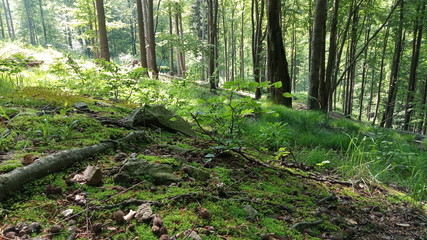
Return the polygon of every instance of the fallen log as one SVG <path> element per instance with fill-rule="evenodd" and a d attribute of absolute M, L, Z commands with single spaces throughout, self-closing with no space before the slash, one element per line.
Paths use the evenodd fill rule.
<path fill-rule="evenodd" d="M 87 159 L 97 154 L 103 153 L 112 148 L 124 146 L 128 146 L 132 143 L 137 143 L 148 142 L 146 135 L 140 131 L 138 132 L 132 132 L 125 137 L 114 141 L 110 140 L 94 145 L 86 147 L 75 149 L 61 151 L 47 156 L 40 159 L 27 166 L 18 168 L 6 174 L 0 175 L 0 201 L 6 198 L 7 195 L 13 191 L 21 188 L 23 184 L 43 177 L 55 172 L 61 171 L 77 162 Z"/>

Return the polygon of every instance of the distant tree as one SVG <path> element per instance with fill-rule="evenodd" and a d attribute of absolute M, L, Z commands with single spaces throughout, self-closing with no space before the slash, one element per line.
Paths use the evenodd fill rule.
<path fill-rule="evenodd" d="M 209 60 L 208 67 L 208 77 L 211 91 L 217 88 L 217 80 L 218 82 L 217 76 L 218 52 L 218 0 L 208 0 L 208 44 L 209 52 L 208 56 Z"/>
<path fill-rule="evenodd" d="M 140 52 L 141 66 L 144 68 L 148 68 L 147 58 L 146 45 L 145 33 L 143 9 L 141 0 L 136 0 L 137 4 L 138 27 L 138 32 L 140 47 Z"/>
<path fill-rule="evenodd" d="M 100 51 L 101 49 L 100 56 L 101 58 L 107 60 L 105 61 L 110 61 L 110 53 L 108 43 L 107 34 L 106 23 L 104 5 L 104 1 L 102 0 L 96 0 L 96 7 L 98 23 L 99 40 L 100 46 Z"/>
<path fill-rule="evenodd" d="M 157 78 L 158 74 L 158 71 L 156 59 L 156 45 L 155 38 L 154 21 L 154 17 L 153 0 L 143 0 L 145 4 L 145 6 L 144 4 L 146 16 L 145 27 L 147 42 L 147 59 L 148 69 L 153 72 L 152 73 L 154 78 Z"/>

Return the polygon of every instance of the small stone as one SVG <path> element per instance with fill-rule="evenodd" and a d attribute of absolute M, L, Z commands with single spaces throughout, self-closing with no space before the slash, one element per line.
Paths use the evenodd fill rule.
<path fill-rule="evenodd" d="M 159 235 L 166 235 L 168 232 L 168 230 L 163 226 L 161 227 L 160 228 Z"/>
<path fill-rule="evenodd" d="M 210 212 L 205 208 L 201 208 L 199 211 L 199 214 L 200 218 L 205 219 L 209 219 L 211 216 Z"/>
<path fill-rule="evenodd" d="M 83 173 L 83 175 L 86 181 L 86 185 L 87 184 L 91 186 L 98 186 L 102 184 L 102 174 L 101 170 L 97 167 L 92 166 L 88 166 Z"/>
<path fill-rule="evenodd" d="M 62 229 L 63 228 L 59 225 L 55 225 L 51 226 L 48 230 L 48 232 L 55 234 L 55 233 L 59 233 Z"/>
<path fill-rule="evenodd" d="M 29 227 L 30 227 L 31 231 L 31 232 L 35 233 L 39 233 L 41 230 L 41 224 L 37 222 L 32 222 Z"/>
<path fill-rule="evenodd" d="M 151 228 L 153 234 L 158 235 L 160 234 L 160 227 L 156 225 L 153 225 Z"/>
<path fill-rule="evenodd" d="M 61 213 L 62 216 L 67 217 L 71 216 L 71 214 L 72 214 L 74 210 L 72 209 L 67 209 L 62 212 Z"/>
<path fill-rule="evenodd" d="M 135 215 L 135 219 L 139 222 L 145 221 L 151 218 L 153 212 L 151 208 L 150 204 L 141 204 L 138 208 Z"/>
<path fill-rule="evenodd" d="M 136 211 L 130 210 L 128 214 L 125 216 L 124 215 L 124 220 L 127 222 L 129 222 L 135 217 Z"/>
<path fill-rule="evenodd" d="M 77 109 L 78 110 L 86 110 L 88 109 L 88 105 L 86 103 L 82 102 L 81 103 L 77 103 L 73 104 L 73 107 Z"/>
<path fill-rule="evenodd" d="M 48 195 L 60 194 L 62 193 L 62 189 L 61 187 L 57 187 L 51 184 L 50 184 L 46 186 L 45 190 L 45 194 Z"/>
<path fill-rule="evenodd" d="M 113 216 L 113 220 L 118 224 L 121 224 L 125 222 L 124 216 L 124 212 L 121 210 L 116 210 L 118 211 L 114 212 Z"/>
<path fill-rule="evenodd" d="M 4 236 L 9 239 L 15 239 L 15 238 L 17 235 L 17 233 L 13 231 L 10 231 L 6 233 L 5 232 Z"/>
<path fill-rule="evenodd" d="M 259 214 L 258 211 L 251 206 L 249 205 L 245 205 L 243 209 L 248 215 L 250 218 L 254 218 Z"/>
<path fill-rule="evenodd" d="M 159 238 L 159 240 L 168 240 L 171 238 L 167 235 L 161 235 Z"/>
<path fill-rule="evenodd" d="M 155 214 L 153 216 L 152 214 L 153 221 L 153 225 L 159 226 L 159 227 L 163 226 L 163 221 L 161 217 L 159 216 L 161 215 Z"/>
<path fill-rule="evenodd" d="M 92 230 L 96 236 L 97 235 L 100 234 L 102 231 L 103 224 L 101 223 L 96 223 L 92 226 Z"/>
<path fill-rule="evenodd" d="M 124 160 L 125 160 L 127 155 L 124 153 L 119 153 L 119 154 L 115 156 L 114 161 L 119 162 L 123 161 Z"/>
<path fill-rule="evenodd" d="M 194 231 L 190 230 L 186 230 L 185 232 L 184 230 L 184 236 L 188 236 L 188 238 L 195 240 L 202 240 L 202 238 Z"/>

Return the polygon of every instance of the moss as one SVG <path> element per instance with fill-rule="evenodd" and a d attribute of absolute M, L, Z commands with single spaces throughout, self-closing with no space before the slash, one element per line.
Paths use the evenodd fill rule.
<path fill-rule="evenodd" d="M 23 166 L 23 164 L 18 160 L 6 160 L 8 161 L 1 162 L 0 165 L 0 173 L 6 173 L 11 171 L 19 167 Z"/>
<path fill-rule="evenodd" d="M 175 166 L 179 166 L 180 165 L 178 161 L 176 159 L 172 158 L 165 157 L 161 156 L 156 156 L 144 155 L 140 155 L 136 158 L 145 160 L 149 162 L 154 162 L 162 164 L 167 164 Z"/>

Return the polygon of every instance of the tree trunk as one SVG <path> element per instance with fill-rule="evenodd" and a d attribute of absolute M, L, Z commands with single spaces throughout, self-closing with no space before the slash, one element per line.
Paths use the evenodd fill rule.
<path fill-rule="evenodd" d="M 280 26 L 280 22 L 281 0 L 268 0 L 267 8 L 268 24 L 267 23 L 268 29 L 268 67 L 268 76 L 271 83 L 281 82 L 281 87 L 273 89 L 273 93 L 272 98 L 274 103 L 284 105 L 288 107 L 292 108 L 292 98 L 283 96 L 286 93 L 291 93 L 291 80 L 289 74 L 285 51 L 283 44 L 282 31 Z"/>
<path fill-rule="evenodd" d="M 381 62 L 379 79 L 377 95 L 376 106 L 375 112 L 372 124 L 375 125 L 375 123 L 379 113 L 379 107 L 381 103 L 381 92 L 383 79 L 384 73 L 384 65 L 386 54 L 387 46 L 388 42 L 389 34 L 390 27 L 387 27 L 386 31 L 385 36 L 381 57 Z"/>
<path fill-rule="evenodd" d="M 227 1 L 223 0 L 221 6 L 222 4 L 222 18 L 223 30 L 224 48 L 224 61 L 225 67 L 225 81 L 229 81 L 229 67 L 228 50 L 228 38 L 227 31 L 228 29 L 226 25 L 225 14 L 226 16 L 226 2 Z"/>
<path fill-rule="evenodd" d="M 34 32 L 34 30 L 33 21 L 30 12 L 28 0 L 24 0 L 24 5 L 26 13 L 27 20 L 29 33 L 30 35 L 30 43 L 33 45 L 37 44 L 36 43 Z"/>
<path fill-rule="evenodd" d="M 43 31 L 44 37 L 45 47 L 48 43 L 47 34 L 46 24 L 45 23 L 43 7 L 42 7 L 43 5 L 42 0 L 39 0 L 39 5 L 40 13 L 42 24 Z"/>
<path fill-rule="evenodd" d="M 104 153 L 107 151 L 112 149 L 117 146 L 133 143 L 139 143 L 148 141 L 145 134 L 141 132 L 134 132 L 116 142 L 121 143 L 117 145 L 113 142 L 106 142 L 97 144 L 92 146 L 69 150 L 66 150 L 55 153 L 42 158 L 27 166 L 18 168 L 10 172 L 0 176 L 0 201 L 4 199 L 13 191 L 21 189 L 23 184 L 24 184 L 48 175 L 54 172 L 62 171 L 66 168 L 71 166 L 77 162 L 83 161 L 89 159 L 97 154 Z"/>
<path fill-rule="evenodd" d="M 339 2 L 341 0 L 334 0 L 333 12 L 332 14 L 331 21 L 330 40 L 328 60 L 327 65 L 323 87 L 325 88 L 321 89 L 322 94 L 321 97 L 321 108 L 324 112 L 328 112 L 330 104 L 332 97 L 331 92 L 332 80 L 332 76 L 336 62 L 337 53 L 337 30 Z"/>
<path fill-rule="evenodd" d="M 144 0 L 145 4 L 146 13 L 146 17 L 145 28 L 147 36 L 146 36 L 148 41 L 147 52 L 147 60 L 148 68 L 151 72 L 152 70 L 153 78 L 157 78 L 158 76 L 158 72 L 156 58 L 156 49 L 154 25 L 154 18 L 153 0 Z"/>
<path fill-rule="evenodd" d="M 3 20 L 3 14 L 0 10 L 0 20 L 1 34 L 2 38 L 5 39 L 5 34 Z"/>
<path fill-rule="evenodd" d="M 240 77 L 243 82 L 245 79 L 245 71 L 244 73 L 245 67 L 245 63 L 244 58 L 245 60 L 244 53 L 244 16 L 245 0 L 243 0 L 242 3 L 241 23 L 241 30 L 240 49 Z"/>
<path fill-rule="evenodd" d="M 107 61 L 110 61 L 110 53 L 109 49 L 107 36 L 106 23 L 104 7 L 104 0 L 96 0 L 96 8 L 98 23 L 98 27 L 99 39 L 101 54 L 101 58 Z"/>
<path fill-rule="evenodd" d="M 258 0 L 252 0 L 251 14 L 252 28 L 252 51 L 253 69 L 254 81 L 260 84 L 262 79 L 261 76 L 262 60 L 263 42 L 266 35 L 263 32 L 262 25 L 264 17 L 264 13 L 265 1 L 263 0 L 259 3 Z M 257 100 L 261 98 L 261 88 L 257 87 L 255 94 L 255 97 Z"/>
<path fill-rule="evenodd" d="M 321 109 L 320 102 L 319 87 L 320 81 L 324 81 L 320 79 L 321 73 L 324 69 L 325 65 L 321 66 L 322 58 L 324 59 L 325 54 L 324 49 L 324 36 L 327 13 L 327 0 L 317 0 L 313 31 L 312 38 L 311 48 L 310 65 L 310 69 L 308 99 L 308 109 Z"/>
<path fill-rule="evenodd" d="M 15 38 L 15 31 L 14 27 L 13 20 L 10 7 L 9 0 L 6 0 L 7 10 L 9 17 L 10 24 L 11 30 L 11 34 L 10 38 L 14 40 Z"/>
<path fill-rule="evenodd" d="M 414 97 L 416 89 L 417 81 L 416 75 L 420 56 L 420 52 L 422 40 L 423 28 L 423 23 L 425 12 L 425 3 L 421 3 L 423 4 L 421 11 L 421 15 L 418 8 L 417 14 L 418 12 L 417 18 L 415 21 L 413 40 L 413 45 L 411 61 L 409 82 L 408 85 L 408 90 L 405 109 L 404 125 L 403 128 L 406 131 L 408 131 L 411 118 L 413 114 L 414 101 Z"/>
<path fill-rule="evenodd" d="M 211 90 L 215 90 L 217 87 L 217 75 L 216 71 L 217 65 L 218 50 L 217 47 L 217 23 L 218 15 L 217 17 L 218 11 L 218 0 L 208 0 L 208 35 L 209 53 L 208 76 Z"/>
<path fill-rule="evenodd" d="M 144 21 L 144 17 L 143 13 L 142 2 L 140 2 L 144 0 L 136 0 L 137 4 L 138 27 L 138 32 L 140 47 L 140 51 L 141 65 L 142 67 L 147 69 L 148 67 L 147 61 L 146 42 L 145 36 Z"/>
<path fill-rule="evenodd" d="M 174 74 L 174 48 L 172 43 L 170 43 L 169 55 L 169 73 L 172 77 Z M 173 14 L 171 5 L 169 5 L 169 31 L 170 37 L 172 37 L 173 31 L 173 18 L 172 14 Z"/>
<path fill-rule="evenodd" d="M 404 7 L 404 1 L 401 1 L 400 4 L 399 27 L 398 29 L 396 43 L 394 52 L 394 56 L 392 65 L 388 95 L 388 99 L 386 105 L 386 109 L 383 116 L 381 123 L 381 127 L 391 128 L 393 121 L 395 104 L 397 95 L 398 85 L 398 75 L 400 67 L 401 55 L 402 55 L 403 35 Z"/>

